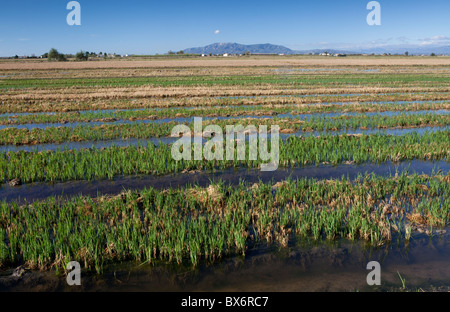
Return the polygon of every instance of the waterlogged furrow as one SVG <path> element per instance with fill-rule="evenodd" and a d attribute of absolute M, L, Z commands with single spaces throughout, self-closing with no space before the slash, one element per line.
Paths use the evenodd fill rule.
<path fill-rule="evenodd" d="M 280 118 L 284 115 L 277 118 L 253 117 L 242 118 L 236 117 L 219 118 L 215 119 L 205 118 L 204 126 L 217 125 L 224 129 L 229 125 L 233 125 L 237 122 L 244 127 L 250 126 L 273 125 L 279 125 L 282 133 L 293 133 L 352 130 L 359 129 L 363 130 L 396 128 L 443 127 L 450 125 L 450 114 L 419 113 L 411 114 L 402 113 L 393 115 L 379 114 L 348 115 L 326 116 L 320 115 L 302 119 L 289 116 L 291 118 Z M 0 145 L 18 145 L 90 141 L 101 141 L 117 139 L 143 139 L 165 137 L 170 136 L 174 127 L 180 124 L 188 125 L 193 132 L 194 126 L 192 119 L 179 119 L 174 121 L 162 122 L 116 123 L 107 123 L 93 126 L 85 125 L 79 125 L 71 127 L 15 128 L 8 128 L 0 129 Z"/>
<path fill-rule="evenodd" d="M 244 167 L 257 168 L 277 159 L 261 159 L 261 153 L 254 160 L 249 153 L 250 144 L 241 143 L 245 148 L 245 160 L 238 160 L 237 152 L 238 148 L 234 149 L 234 160 L 227 160 L 225 146 L 223 146 L 222 160 L 206 160 L 205 156 L 208 149 L 204 147 L 202 160 L 195 160 L 195 146 L 191 147 L 191 159 L 175 161 L 173 153 L 180 153 L 180 150 L 172 150 L 172 146 L 163 144 L 157 147 L 152 144 L 147 146 L 111 147 L 100 149 L 77 150 L 73 151 L 9 152 L 5 154 L 0 154 L 0 180 L 4 182 L 15 179 L 20 179 L 25 183 L 36 181 L 60 181 L 77 180 L 112 179 L 116 176 L 121 175 L 147 174 L 158 175 L 193 170 L 208 170 Z M 447 160 L 450 152 L 450 138 L 448 130 L 436 132 L 426 132 L 422 135 L 414 134 L 391 136 L 381 134 L 369 135 L 350 135 L 311 137 L 290 137 L 285 141 L 279 141 L 279 166 L 290 168 L 321 163 L 339 164 L 345 162 L 360 163 L 412 160 Z M 216 155 L 221 155 L 219 149 Z"/>
<path fill-rule="evenodd" d="M 173 118 L 188 118 L 196 116 L 211 117 L 242 117 L 255 115 L 256 116 L 284 114 L 297 115 L 299 116 L 324 113 L 329 114 L 333 113 L 337 114 L 342 112 L 351 113 L 359 113 L 408 112 L 412 113 L 429 111 L 431 113 L 436 112 L 448 112 L 450 108 L 450 103 L 442 102 L 422 102 L 418 103 L 412 102 L 405 106 L 404 103 L 372 103 L 345 104 L 335 103 L 320 105 L 275 105 L 271 106 L 259 105 L 250 106 L 246 105 L 238 106 L 218 106 L 202 108 L 194 107 L 180 107 L 168 109 L 149 108 L 145 109 L 113 110 L 86 111 L 67 113 L 39 113 L 7 114 L 0 117 L 0 125 L 9 126 L 9 125 L 42 124 L 60 124 L 82 122 L 110 122 L 142 120 L 157 120 Z"/>
<path fill-rule="evenodd" d="M 76 150 L 94 148 L 100 149 L 113 146 L 119 147 L 138 146 L 143 146 L 150 144 L 157 146 L 164 144 L 172 144 L 179 140 L 179 137 L 154 137 L 142 139 L 131 138 L 129 139 L 117 139 L 107 140 L 66 142 L 58 143 L 51 143 L 24 145 L 0 145 L 0 153 L 24 151 L 33 152 L 38 151 Z M 381 134 L 395 136 L 415 133 L 421 135 L 428 132 L 450 131 L 450 127 L 426 127 L 412 128 L 407 128 L 367 129 L 362 129 L 330 131 L 318 131 L 306 132 L 280 133 L 279 138 L 284 141 L 291 137 L 317 137 L 327 135 L 364 135 Z M 203 137 L 202 144 L 206 143 L 207 139 Z M 269 132 L 269 138 L 271 137 Z"/>
<path fill-rule="evenodd" d="M 443 110 L 401 111 L 393 111 L 375 112 L 361 113 L 349 112 L 345 113 L 331 112 L 325 113 L 299 114 L 292 112 L 284 114 L 279 111 L 269 110 L 271 111 L 256 111 L 246 112 L 250 115 L 242 115 L 236 112 L 232 115 L 228 114 L 223 114 L 226 116 L 205 115 L 209 117 L 201 117 L 205 120 L 209 120 L 217 118 L 219 120 L 239 120 L 243 118 L 273 118 L 274 115 L 280 118 L 285 118 L 308 119 L 313 117 L 318 118 L 346 116 L 349 117 L 357 117 L 362 115 L 369 116 L 382 116 L 391 117 L 403 115 L 446 115 L 450 114 L 450 110 Z M 74 128 L 78 126 L 100 126 L 105 125 L 140 124 L 169 123 L 167 122 L 185 123 L 192 122 L 195 116 L 189 117 L 183 117 L 157 119 L 153 116 L 139 118 L 131 117 L 127 120 L 114 118 L 106 118 L 93 121 L 89 120 L 82 122 L 68 122 L 66 121 L 54 123 L 30 123 L 22 124 L 9 120 L 6 125 L 0 125 L 0 130 L 10 128 L 31 130 L 36 128 L 43 130 L 47 128 L 58 127 Z M 206 116 L 204 115 L 197 112 L 197 116 Z"/>
<path fill-rule="evenodd" d="M 449 176 L 435 175 L 431 176 L 403 174 L 397 177 L 383 178 L 372 176 L 362 176 L 352 181 L 346 179 L 319 181 L 312 179 L 291 180 L 274 185 L 261 183 L 252 185 L 227 186 L 223 183 L 213 184 L 206 188 L 196 188 L 156 190 L 151 188 L 135 192 L 127 192 L 115 197 L 57 199 L 53 198 L 20 206 L 14 203 L 0 203 L 0 267 L 8 267 L 23 263 L 29 268 L 42 270 L 54 268 L 63 270 L 69 261 L 78 261 L 85 268 L 101 273 L 107 264 L 129 260 L 155 264 L 160 262 L 184 264 L 196 266 L 202 263 L 212 263 L 228 255 L 246 254 L 248 250 L 263 244 L 276 244 L 283 249 L 299 237 L 314 241 L 339 239 L 362 240 L 373 246 L 387 245 L 392 241 L 409 241 L 415 228 L 429 229 L 448 226 L 450 219 Z"/>
<path fill-rule="evenodd" d="M 16 202 L 20 204 L 32 201 L 44 200 L 49 197 L 56 196 L 63 196 L 68 198 L 79 195 L 93 197 L 105 195 L 119 195 L 124 189 L 135 191 L 150 187 L 160 190 L 170 188 L 177 189 L 195 186 L 208 187 L 212 181 L 222 181 L 226 184 L 237 186 L 243 181 L 251 185 L 255 183 L 275 183 L 291 179 L 301 179 L 305 178 L 322 180 L 339 179 L 344 176 L 348 179 L 356 179 L 359 175 L 368 173 L 381 177 L 389 177 L 394 174 L 401 174 L 406 172 L 410 174 L 422 174 L 429 175 L 437 173 L 444 175 L 450 174 L 450 162 L 442 161 L 426 161 L 415 160 L 403 162 L 375 164 L 371 163 L 355 165 L 348 162 L 334 166 L 325 164 L 317 166 L 313 165 L 294 168 L 279 168 L 275 171 L 264 172 L 256 168 L 252 169 L 245 168 L 197 172 L 189 172 L 185 174 L 170 174 L 161 176 L 147 175 L 118 176 L 111 180 L 94 180 L 87 182 L 83 180 L 50 183 L 44 182 L 37 182 L 20 186 L 9 186 L 3 185 L 0 189 L 0 197 L 6 202 Z"/>

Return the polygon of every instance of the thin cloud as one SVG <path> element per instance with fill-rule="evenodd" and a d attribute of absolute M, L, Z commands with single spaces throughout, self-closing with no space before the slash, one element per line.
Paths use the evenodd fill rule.
<path fill-rule="evenodd" d="M 419 39 L 422 42 L 419 44 L 424 45 L 437 45 L 450 44 L 450 37 L 442 35 L 437 35 L 431 37 Z"/>
<path fill-rule="evenodd" d="M 443 40 L 450 40 L 450 37 L 444 36 L 434 36 L 429 39 L 434 40 L 440 40 L 438 41 Z"/>
<path fill-rule="evenodd" d="M 220 30 L 215 30 L 214 33 L 216 35 L 220 33 Z"/>

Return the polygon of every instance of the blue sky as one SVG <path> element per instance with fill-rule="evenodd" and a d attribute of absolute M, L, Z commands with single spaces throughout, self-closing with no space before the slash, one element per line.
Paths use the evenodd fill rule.
<path fill-rule="evenodd" d="M 138 54 L 166 53 L 170 50 L 176 51 L 187 48 L 202 46 L 217 42 L 235 42 L 244 44 L 267 43 L 278 44 L 297 50 L 319 48 L 333 48 L 350 49 L 360 47 L 374 47 L 386 45 L 412 44 L 419 45 L 450 45 L 450 1 L 446 0 L 379 0 L 381 7 L 381 26 L 369 26 L 366 22 L 368 0 L 276 1 L 231 0 L 215 1 L 192 0 L 152 1 L 130 0 L 126 1 L 106 0 L 79 0 L 81 7 L 81 26 L 69 26 L 66 22 L 68 0 L 32 0 L 10 1 L 3 0 L 0 9 L 0 56 L 41 54 L 53 47 L 64 53 L 74 53 L 81 50 L 100 52 Z"/>

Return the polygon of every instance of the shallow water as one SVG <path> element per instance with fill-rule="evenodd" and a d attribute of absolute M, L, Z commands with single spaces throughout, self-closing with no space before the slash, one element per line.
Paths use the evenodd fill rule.
<path fill-rule="evenodd" d="M 379 249 L 365 249 L 360 243 L 351 243 L 344 240 L 338 241 L 332 246 L 324 244 L 304 246 L 295 246 L 282 250 L 253 250 L 248 252 L 245 258 L 232 258 L 210 267 L 205 267 L 193 272 L 188 272 L 184 274 L 156 269 L 149 266 L 142 268 L 135 266 L 117 273 L 116 278 L 126 282 L 121 285 L 111 279 L 102 285 L 106 290 L 120 289 L 152 291 L 164 290 L 169 291 L 255 291 L 259 292 L 270 291 L 368 291 L 392 287 L 402 287 L 397 271 L 406 279 L 407 287 L 426 287 L 430 285 L 450 285 L 450 245 L 447 236 L 431 240 L 419 235 L 408 247 L 402 246 L 398 248 L 391 246 Z M 378 261 L 381 266 L 382 285 L 378 287 L 368 286 L 366 281 L 369 271 L 365 268 L 370 261 Z"/>
<path fill-rule="evenodd" d="M 445 115 L 450 114 L 450 110 L 422 110 L 418 111 L 394 111 L 372 112 L 363 113 L 357 112 L 344 112 L 346 113 L 338 112 L 323 113 L 303 114 L 280 114 L 275 117 L 282 118 L 291 118 L 306 119 L 314 117 L 328 117 L 328 118 L 332 117 L 347 116 L 351 117 L 362 116 L 375 116 L 379 115 L 382 116 L 391 117 L 403 115 L 427 115 L 425 114 Z"/>
<path fill-rule="evenodd" d="M 76 111 L 82 114 L 111 114 L 110 118 L 115 118 L 115 113 L 122 111 L 149 111 L 149 113 L 166 109 L 174 110 L 183 109 L 215 108 L 220 108 L 224 105 L 213 105 L 211 106 L 173 106 L 165 108 L 158 108 L 154 107 L 148 108 L 120 109 L 85 110 Z M 265 96 L 235 96 L 215 97 L 215 99 L 237 99 L 254 98 L 287 97 L 310 97 L 325 96 L 329 97 L 348 96 L 379 95 L 377 94 L 366 93 L 355 94 L 350 93 L 348 94 L 327 94 L 287 95 Z M 373 101 L 359 102 L 359 104 L 439 104 L 448 103 L 448 100 L 430 100 L 428 101 Z M 25 112 L 21 113 L 17 112 L 18 113 L 1 113 L 0 118 L 9 118 L 13 116 L 47 115 L 61 114 L 61 112 L 47 112 L 31 113 Z M 303 103 L 300 105 L 316 105 L 320 104 L 333 105 L 342 105 L 351 104 L 351 102 L 325 102 L 323 103 Z M 268 104 L 264 104 L 262 105 L 239 105 L 239 107 L 250 108 L 261 107 Z M 284 107 L 296 106 L 299 104 L 283 104 Z M 401 93 L 399 94 L 426 94 L 424 93 Z M 450 92 L 437 92 L 440 94 L 450 94 Z M 385 93 L 383 95 L 392 95 L 390 93 Z M 73 112 L 68 112 L 68 114 L 75 113 Z M 391 93 L 393 95 L 400 93 Z"/>
<path fill-rule="evenodd" d="M 450 110 L 438 110 L 434 111 L 426 110 L 420 111 L 411 111 L 403 112 L 395 111 L 375 112 L 361 113 L 351 112 L 343 113 L 337 112 L 305 114 L 279 114 L 274 116 L 270 115 L 263 115 L 259 116 L 251 115 L 229 116 L 201 117 L 205 120 L 237 120 L 247 118 L 261 119 L 266 118 L 273 119 L 274 117 L 281 118 L 294 118 L 303 120 L 311 118 L 327 117 L 329 118 L 333 117 L 346 116 L 354 117 L 359 116 L 377 116 L 377 115 L 389 117 L 404 115 L 423 115 L 427 114 L 444 115 L 450 114 Z M 114 125 L 149 124 L 159 124 L 172 122 L 179 123 L 191 123 L 194 121 L 194 117 L 181 117 L 179 118 L 164 118 L 153 120 L 138 120 L 132 121 L 125 119 L 108 122 L 108 121 L 71 122 L 63 123 L 36 123 L 4 125 L 0 125 L 0 130 L 8 128 L 27 129 L 27 130 L 38 129 L 54 128 L 58 127 L 73 128 L 80 126 L 92 126 L 90 127 L 105 125 Z"/>
<path fill-rule="evenodd" d="M 280 138 L 284 140 L 291 136 L 321 136 L 325 135 L 356 134 L 362 134 L 366 135 L 377 134 L 381 134 L 397 136 L 412 133 L 423 134 L 428 131 L 428 132 L 445 131 L 450 131 L 450 126 L 444 127 L 427 127 L 419 128 L 387 129 L 369 129 L 365 130 L 357 129 L 344 129 L 337 131 L 324 131 L 304 132 L 300 132 L 292 134 L 280 134 Z"/>
<path fill-rule="evenodd" d="M 161 137 L 159 138 L 138 139 L 134 138 L 124 140 L 119 138 L 119 139 L 100 141 L 69 142 L 59 143 L 51 143 L 32 145 L 0 145 L 0 153 L 3 153 L 19 151 L 26 151 L 30 152 L 68 150 L 73 150 L 95 148 L 99 149 L 114 146 L 121 147 L 153 144 L 158 147 L 161 144 L 171 144 L 178 140 L 178 138 L 166 137 Z M 376 134 L 399 135 L 413 133 L 424 134 L 425 132 L 450 131 L 450 126 L 444 127 L 429 127 L 415 128 L 393 129 L 370 129 L 366 130 L 356 129 L 344 129 L 337 131 L 324 131 L 302 132 L 298 132 L 290 134 L 280 134 L 280 139 L 285 140 L 292 136 L 301 136 L 305 137 L 312 136 L 330 135 L 351 134 Z M 269 133 L 268 138 L 272 137 Z M 245 137 L 248 141 L 248 136 Z M 205 141 L 203 138 L 203 144 Z"/>
<path fill-rule="evenodd" d="M 391 246 L 379 249 L 365 249 L 360 243 L 351 243 L 344 240 L 338 241 L 332 246 L 324 244 L 304 246 L 293 246 L 287 249 L 277 250 L 253 250 L 248 252 L 245 258 L 232 258 L 210 267 L 203 267 L 193 272 L 181 273 L 149 267 L 140 268 L 135 265 L 127 270 L 116 272 L 116 278 L 125 281 L 122 285 L 106 277 L 107 282 L 97 288 L 131 290 L 158 291 L 162 290 L 171 291 L 254 291 L 258 292 L 273 291 L 293 292 L 304 291 L 368 291 L 392 287 L 402 287 L 397 271 L 406 279 L 407 287 L 426 287 L 430 285 L 450 285 L 450 244 L 448 244 L 448 236 L 434 239 L 431 243 L 427 238 L 419 235 L 408 247 L 402 246 L 398 248 Z M 366 281 L 369 271 L 365 268 L 370 261 L 378 261 L 381 266 L 382 286 L 374 287 L 368 286 Z"/>
<path fill-rule="evenodd" d="M 248 250 L 245 257 L 227 257 L 213 265 L 202 265 L 195 269 L 185 266 L 159 264 L 153 265 L 128 262 L 107 267 L 104 274 L 100 276 L 82 270 L 82 285 L 78 287 L 68 287 L 64 276 L 57 277 L 54 272 L 28 272 L 20 280 L 8 279 L 13 270 L 4 271 L 0 276 L 0 291 L 99 291 L 192 292 L 284 292 L 398 291 L 403 288 L 399 275 L 405 280 L 406 287 L 411 290 L 429 290 L 440 286 L 448 289 L 450 282 L 450 237 L 447 233 L 430 239 L 422 234 L 414 234 L 409 244 L 394 241 L 389 245 L 378 248 L 367 248 L 360 242 L 351 242 L 343 239 L 333 242 L 316 243 L 304 240 L 291 241 L 288 248 L 279 249 L 275 246 L 262 246 Z M 372 271 L 367 269 L 367 264 L 372 261 L 379 261 L 381 270 L 381 286 L 367 286 L 367 276 Z"/>
<path fill-rule="evenodd" d="M 113 180 L 81 181 L 60 182 L 52 184 L 41 182 L 14 187 L 4 184 L 0 186 L 0 198 L 6 201 L 41 200 L 51 196 L 74 196 L 79 195 L 90 196 L 118 194 L 124 190 L 138 190 L 151 187 L 156 189 L 179 188 L 196 185 L 203 187 L 209 186 L 212 181 L 223 181 L 227 184 L 238 185 L 241 180 L 251 184 L 261 182 L 266 183 L 283 181 L 289 178 L 296 179 L 306 178 L 325 179 L 339 179 L 343 176 L 354 179 L 361 174 L 372 173 L 382 176 L 394 176 L 396 172 L 401 173 L 407 170 L 411 174 L 425 174 L 430 175 L 441 170 L 442 174 L 447 174 L 450 170 L 450 163 L 444 161 L 434 162 L 413 161 L 394 164 L 390 163 L 378 164 L 350 165 L 342 164 L 337 166 L 323 165 L 289 169 L 281 168 L 273 172 L 264 172 L 254 169 L 232 169 L 214 172 L 206 171 L 194 173 L 174 174 L 162 176 L 141 175 L 135 176 L 117 177 Z"/>

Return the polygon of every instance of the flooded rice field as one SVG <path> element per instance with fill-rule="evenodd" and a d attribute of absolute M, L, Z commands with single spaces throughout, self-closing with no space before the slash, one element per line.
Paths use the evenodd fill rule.
<path fill-rule="evenodd" d="M 314 118 L 330 118 L 344 116 L 355 117 L 368 116 L 366 117 L 377 116 L 381 116 L 390 117 L 406 115 L 426 115 L 430 114 L 435 115 L 448 115 L 450 110 L 444 110 L 443 109 L 430 111 L 429 110 L 409 111 L 404 112 L 400 111 L 366 112 L 368 113 L 347 112 L 343 114 L 338 112 L 318 113 L 311 113 L 295 114 L 291 113 L 283 114 L 285 113 L 275 114 L 271 113 L 266 115 L 262 114 L 256 115 L 245 114 L 237 116 L 216 116 L 212 117 L 208 116 L 202 117 L 203 120 L 239 120 L 248 118 L 263 119 L 273 119 L 274 117 L 281 118 L 289 118 L 303 120 Z M 80 122 L 68 122 L 60 123 L 56 122 L 52 123 L 39 123 L 17 124 L 14 123 L 14 118 L 10 118 L 11 124 L 1 125 L 0 123 L 0 130 L 10 128 L 25 129 L 29 130 L 36 129 L 41 129 L 63 127 L 70 128 L 90 126 L 90 127 L 101 126 L 105 124 L 112 125 L 155 124 L 162 124 L 171 122 L 180 123 L 193 123 L 196 116 L 191 117 L 183 117 L 165 118 L 141 120 L 131 120 L 123 119 L 115 120 L 115 116 L 108 120 Z"/>
<path fill-rule="evenodd" d="M 40 71 L 36 69 L 0 70 L 2 113 L 0 117 L 0 168 L 2 176 L 0 191 L 0 291 L 100 291 L 197 292 L 408 291 L 450 291 L 450 188 L 449 67 L 399 66 L 308 67 L 287 65 L 279 66 L 215 67 L 209 70 L 198 68 L 105 68 L 101 70 Z M 280 141 L 282 161 L 276 171 L 263 171 L 261 157 L 251 161 L 246 153 L 241 163 L 226 163 L 208 158 L 175 160 L 171 147 L 181 139 L 168 136 L 173 125 L 193 125 L 194 117 L 201 117 L 207 125 L 223 126 L 229 124 L 282 125 Z M 81 263 L 82 286 L 75 288 L 66 285 L 65 266 L 70 260 Z M 381 266 L 381 285 L 369 287 L 367 263 L 377 261 Z M 203 133 L 202 144 L 210 143 Z"/>
<path fill-rule="evenodd" d="M 309 106 L 316 106 L 320 104 L 331 106 L 347 106 L 356 104 L 361 105 L 405 105 L 438 105 L 447 104 L 449 100 L 410 100 L 388 101 L 375 101 L 341 102 L 332 102 L 292 103 L 284 103 L 280 100 L 280 103 L 260 104 L 257 103 L 249 105 L 239 103 L 235 104 L 226 102 L 219 105 L 215 104 L 200 106 L 188 106 L 190 105 L 175 106 L 169 105 L 163 108 L 159 107 L 117 109 L 73 110 L 64 114 L 60 112 L 38 112 L 34 113 L 26 112 L 4 113 L 0 113 L 0 119 L 10 119 L 13 121 L 19 117 L 30 116 L 49 116 L 73 114 L 77 114 L 81 116 L 98 115 L 104 118 L 120 118 L 120 114 L 136 112 L 144 113 L 147 112 L 151 114 L 155 112 L 160 112 L 168 109 L 176 111 L 179 110 L 199 110 L 208 108 L 219 109 L 224 107 L 228 108 L 228 106 L 243 109 L 251 109 L 267 107 L 272 107 L 279 105 L 286 107 Z M 216 98 L 217 99 L 227 99 L 234 100 L 239 99 L 278 98 L 283 99 L 283 97 L 318 97 L 315 95 L 288 95 L 284 96 L 231 96 Z M 359 94 L 351 95 L 353 94 L 329 94 L 328 97 L 349 96 L 360 96 Z M 449 92 L 439 93 L 446 96 Z"/>
<path fill-rule="evenodd" d="M 165 189 L 177 189 L 192 186 L 208 187 L 212 181 L 221 181 L 227 184 L 236 186 L 243 182 L 250 184 L 259 183 L 276 183 L 291 179 L 295 180 L 305 178 L 322 180 L 331 179 L 338 179 L 345 177 L 351 180 L 355 179 L 360 175 L 373 174 L 384 177 L 394 176 L 406 172 L 413 174 L 422 174 L 431 175 L 439 172 L 445 175 L 450 174 L 450 163 L 443 161 L 434 162 L 412 161 L 411 162 L 353 165 L 355 164 L 343 164 L 335 166 L 327 165 L 310 166 L 306 167 L 289 169 L 281 168 L 274 172 L 264 172 L 259 170 L 235 169 L 198 172 L 193 171 L 188 173 L 159 176 L 146 175 L 118 177 L 112 180 L 58 182 L 52 183 L 39 182 L 13 187 L 3 183 L 0 188 L 0 198 L 7 201 L 30 202 L 37 200 L 43 200 L 48 197 L 57 196 L 64 196 L 68 197 L 80 195 L 92 197 L 102 195 L 116 195 L 125 190 L 135 191 L 146 188 Z"/>
<path fill-rule="evenodd" d="M 44 144 L 22 145 L 0 145 L 0 152 L 4 153 L 20 151 L 32 152 L 51 151 L 76 150 L 85 149 L 100 149 L 114 146 L 118 147 L 139 146 L 145 146 L 149 145 L 159 146 L 162 144 L 172 144 L 177 141 L 185 139 L 169 137 L 153 137 L 155 138 L 141 139 L 132 138 L 130 139 L 123 139 L 103 140 L 79 142 L 52 143 Z M 279 136 L 281 140 L 286 140 L 290 137 L 315 137 L 323 135 L 359 135 L 382 134 L 398 136 L 399 135 L 416 133 L 419 134 L 430 132 L 449 131 L 449 126 L 443 127 L 427 127 L 415 128 L 393 129 L 344 129 L 337 131 L 318 131 L 298 132 L 285 134 L 281 133 Z M 203 138 L 201 142 L 205 143 L 207 139 Z M 268 134 L 269 140 L 272 136 Z M 250 139 L 246 136 L 246 140 Z"/>

